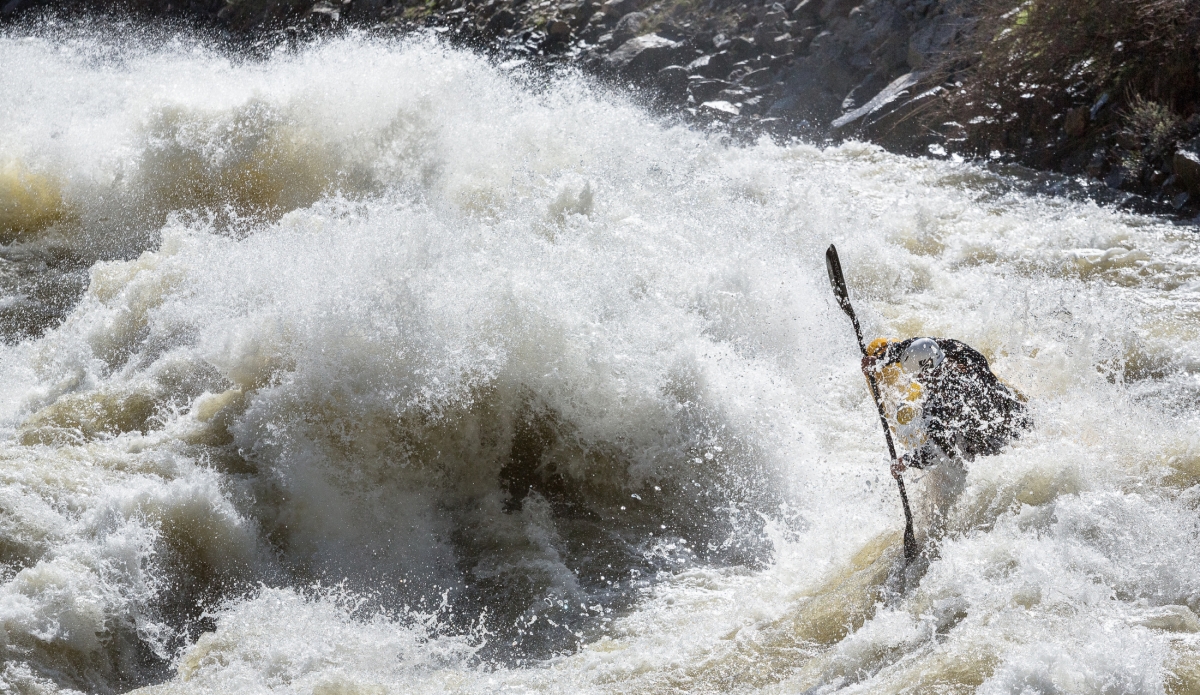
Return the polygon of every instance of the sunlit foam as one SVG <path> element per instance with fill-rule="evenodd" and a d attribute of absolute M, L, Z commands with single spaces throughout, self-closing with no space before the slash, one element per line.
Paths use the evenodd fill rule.
<path fill-rule="evenodd" d="M 0 349 L 0 579 L 4 686 L 120 690 L 156 683 L 157 692 L 688 691 L 1010 692 L 1021 687 L 1148 692 L 1196 683 L 1197 535 L 1197 246 L 1191 231 L 1086 205 L 1007 194 L 1004 180 L 963 164 L 899 158 L 858 142 L 828 149 L 763 141 L 742 147 L 660 122 L 573 74 L 513 73 L 424 37 L 396 42 L 349 36 L 256 60 L 234 59 L 186 38 L 151 49 L 70 31 L 67 36 L 0 38 L 1 88 L 13 105 L 3 126 L 5 261 L 25 274 L 0 276 L 14 303 L 38 270 L 65 259 L 87 280 Z M 964 339 L 1029 399 L 1036 427 L 999 455 L 967 462 L 961 494 L 942 501 L 928 489 L 935 475 L 906 474 L 915 509 L 945 506 L 944 529 L 927 534 L 927 556 L 905 572 L 899 562 L 900 506 L 849 324 L 831 301 L 821 254 L 836 241 L 867 337 L 933 335 Z"/>

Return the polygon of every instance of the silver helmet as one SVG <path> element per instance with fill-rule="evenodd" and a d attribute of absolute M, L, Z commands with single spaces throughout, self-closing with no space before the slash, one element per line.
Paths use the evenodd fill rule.
<path fill-rule="evenodd" d="M 944 353 L 935 340 L 928 338 L 920 338 L 909 344 L 901 354 L 899 361 L 902 368 L 909 373 L 915 373 L 934 369 L 941 365 L 944 359 Z"/>

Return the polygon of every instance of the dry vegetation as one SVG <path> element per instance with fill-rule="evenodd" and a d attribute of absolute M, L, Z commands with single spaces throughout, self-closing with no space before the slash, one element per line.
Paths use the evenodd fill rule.
<path fill-rule="evenodd" d="M 1170 158 L 1178 141 L 1200 132 L 1200 0 L 1030 0 L 1017 4 L 1010 0 L 982 0 L 975 31 L 958 52 L 948 57 L 938 77 L 950 85 L 936 113 L 928 115 L 962 152 L 980 156 L 998 150 L 1031 166 L 1088 172 L 1099 177 L 1116 170 L 1124 179 L 1121 186 L 1145 189 L 1160 186 L 1169 175 Z"/>

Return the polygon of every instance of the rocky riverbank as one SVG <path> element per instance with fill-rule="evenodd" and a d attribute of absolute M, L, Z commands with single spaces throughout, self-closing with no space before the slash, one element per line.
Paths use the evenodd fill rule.
<path fill-rule="evenodd" d="M 828 143 L 848 138 L 868 140 L 900 153 L 942 157 L 956 155 L 1059 172 L 1072 181 L 1056 188 L 1100 191 L 1098 197 L 1146 211 L 1171 212 L 1190 217 L 1200 211 L 1200 104 L 1186 93 L 1165 105 L 1113 87 L 1112 71 L 1089 79 L 1085 68 L 1073 88 L 1041 85 L 1067 96 L 1036 98 L 1039 85 L 1018 86 L 1019 95 L 1003 106 L 977 94 L 997 59 L 987 53 L 996 41 L 980 42 L 979 36 L 1005 35 L 1004 22 L 1021 22 L 982 0 L 800 0 L 736 2 L 716 0 L 317 0 L 130 0 L 120 12 L 195 24 L 243 43 L 269 45 L 351 27 L 389 34 L 423 30 L 437 32 L 452 42 L 517 60 L 546 64 L 572 63 L 603 79 L 638 90 L 649 103 L 706 127 L 719 127 L 746 138 L 764 133 Z M 112 11 L 112 6 L 47 0 L 8 0 L 2 9 L 5 23 L 44 21 L 45 12 Z M 1030 50 L 1029 42 L 1009 48 L 1015 54 Z M 1086 67 L 1092 58 L 1067 55 Z M 1137 0 L 1102 0 L 1135 6 Z M 1013 109 L 1011 117 L 988 110 Z"/>

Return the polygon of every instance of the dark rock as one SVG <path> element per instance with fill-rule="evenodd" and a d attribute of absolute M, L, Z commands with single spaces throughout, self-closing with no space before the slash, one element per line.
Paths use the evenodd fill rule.
<path fill-rule="evenodd" d="M 690 81 L 689 90 L 695 102 L 700 103 L 714 99 L 720 92 L 733 86 L 731 83 L 723 80 L 693 80 Z"/>
<path fill-rule="evenodd" d="M 812 41 L 821 31 L 818 26 L 806 26 L 793 36 L 796 42 L 795 50 L 794 52 L 798 53 L 808 48 Z"/>
<path fill-rule="evenodd" d="M 510 10 L 506 9 L 501 9 L 491 16 L 485 26 L 485 31 L 491 34 L 496 34 L 511 28 L 516 25 L 517 21 L 516 15 Z"/>
<path fill-rule="evenodd" d="M 736 59 L 744 58 L 755 53 L 755 44 L 753 40 L 746 37 L 738 36 L 731 40 L 728 49 L 730 54 Z"/>
<path fill-rule="evenodd" d="M 741 103 L 742 104 L 740 109 L 741 115 L 758 115 L 764 110 L 765 104 L 764 96 L 758 95 L 743 99 Z"/>
<path fill-rule="evenodd" d="M 764 25 L 760 25 L 754 29 L 753 41 L 757 47 L 765 46 L 772 44 L 777 37 L 786 33 L 775 27 L 768 27 Z"/>
<path fill-rule="evenodd" d="M 613 40 L 619 46 L 629 39 L 641 34 L 643 29 L 647 23 L 648 17 L 646 13 L 634 11 L 621 17 L 616 24 L 613 31 Z"/>
<path fill-rule="evenodd" d="M 783 84 L 775 101 L 768 110 L 767 115 L 771 117 L 783 117 L 798 121 L 808 121 L 812 126 L 827 124 L 841 114 L 841 104 L 845 96 L 863 78 L 862 73 L 851 66 L 836 53 L 830 54 L 820 53 L 797 59 L 781 77 Z"/>
<path fill-rule="evenodd" d="M 572 31 L 570 26 L 567 22 L 559 20 L 552 20 L 545 25 L 546 39 L 548 43 L 561 43 L 566 42 L 570 38 Z"/>
<path fill-rule="evenodd" d="M 768 68 L 753 70 L 743 75 L 739 81 L 743 85 L 749 87 L 759 87 L 768 85 L 771 81 L 771 70 Z"/>
<path fill-rule="evenodd" d="M 574 30 L 578 31 L 587 25 L 597 13 L 595 4 L 590 2 L 585 2 L 570 15 L 569 23 Z"/>
<path fill-rule="evenodd" d="M 822 21 L 829 21 L 835 18 L 848 16 L 851 10 L 859 4 L 860 0 L 824 0 L 818 15 Z"/>
<path fill-rule="evenodd" d="M 1081 107 L 1067 111 L 1064 120 L 1064 130 L 1068 136 L 1075 138 L 1082 136 L 1086 130 L 1087 122 L 1087 108 Z"/>
<path fill-rule="evenodd" d="M 657 27 L 655 33 L 666 38 L 682 43 L 691 43 L 691 33 L 670 21 L 663 21 Z"/>
<path fill-rule="evenodd" d="M 622 44 L 605 59 L 610 67 L 628 75 L 654 73 L 672 63 L 681 48 L 680 44 L 652 33 L 630 39 Z"/>
<path fill-rule="evenodd" d="M 803 0 L 792 10 L 791 14 L 792 20 L 803 26 L 808 26 L 816 23 L 820 18 L 820 10 L 823 3 L 821 0 Z"/>
<path fill-rule="evenodd" d="M 826 30 L 822 30 L 812 39 L 809 46 L 810 52 L 816 54 L 818 53 L 829 52 L 824 49 L 830 48 L 834 43 L 834 35 L 832 31 Z M 832 56 L 825 56 L 822 58 L 827 59 Z"/>
<path fill-rule="evenodd" d="M 733 66 L 733 58 L 728 52 L 719 52 L 714 54 L 702 56 L 694 60 L 686 66 L 689 72 L 711 78 L 723 77 L 729 73 Z"/>
<path fill-rule="evenodd" d="M 790 54 L 775 55 L 765 56 L 764 66 L 769 68 L 777 73 L 789 64 L 794 60 L 794 56 Z"/>
<path fill-rule="evenodd" d="M 1172 159 L 1172 165 L 1176 179 L 1176 184 L 1194 196 L 1200 194 L 1200 153 L 1192 149 L 1184 148 L 1176 151 Z"/>
<path fill-rule="evenodd" d="M 689 82 L 687 68 L 677 65 L 670 65 L 659 70 L 656 76 L 656 84 L 665 95 L 676 98 L 681 98 L 686 96 Z"/>
<path fill-rule="evenodd" d="M 754 68 L 750 61 L 743 61 L 736 62 L 733 68 L 724 78 L 731 82 L 736 82 L 747 73 L 754 69 Z"/>
<path fill-rule="evenodd" d="M 1116 133 L 1114 140 L 1117 146 L 1127 151 L 1141 150 L 1145 144 L 1139 135 L 1126 131 L 1121 131 Z"/>
<path fill-rule="evenodd" d="M 783 10 L 781 7 L 777 10 L 773 9 L 766 14 L 763 18 L 762 23 L 765 27 L 772 28 L 777 28 L 782 26 L 785 21 L 789 21 L 789 17 Z"/>
<path fill-rule="evenodd" d="M 606 15 L 615 18 L 621 17 L 631 12 L 639 10 L 643 5 L 643 0 L 607 0 L 601 6 L 601 10 Z"/>
<path fill-rule="evenodd" d="M 920 29 L 911 35 L 907 43 L 907 63 L 912 69 L 917 70 L 922 68 L 929 64 L 931 59 L 935 59 L 947 50 L 958 36 L 959 27 L 956 19 L 951 17 L 944 17 L 936 20 Z"/>
<path fill-rule="evenodd" d="M 774 55 L 791 55 L 795 53 L 799 42 L 789 33 L 785 33 L 775 37 L 768 50 Z"/>

